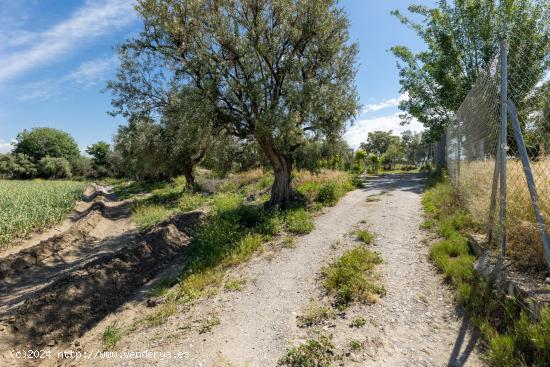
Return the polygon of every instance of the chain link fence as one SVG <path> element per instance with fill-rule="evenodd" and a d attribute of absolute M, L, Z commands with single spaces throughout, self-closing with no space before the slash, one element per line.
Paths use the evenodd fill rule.
<path fill-rule="evenodd" d="M 506 42 L 502 42 L 500 50 L 481 73 L 454 116 L 446 132 L 446 149 L 448 174 L 477 230 L 485 236 L 486 243 L 509 262 L 524 270 L 544 270 L 550 268 L 550 244 L 547 239 L 550 226 L 550 45 L 549 33 L 550 21 L 543 21 L 539 26 L 544 27 L 546 36 L 539 39 L 523 37 L 520 31 L 510 31 Z"/>

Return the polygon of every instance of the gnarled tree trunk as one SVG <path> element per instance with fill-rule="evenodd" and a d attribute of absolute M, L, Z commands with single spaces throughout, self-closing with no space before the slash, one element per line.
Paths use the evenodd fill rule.
<path fill-rule="evenodd" d="M 275 148 L 274 143 L 271 137 L 266 138 L 259 138 L 258 141 L 263 151 L 266 155 L 272 166 L 274 171 L 274 182 L 272 188 L 271 197 L 267 205 L 271 207 L 285 208 L 289 207 L 296 196 L 291 184 L 292 162 L 290 158 L 281 153 Z"/>

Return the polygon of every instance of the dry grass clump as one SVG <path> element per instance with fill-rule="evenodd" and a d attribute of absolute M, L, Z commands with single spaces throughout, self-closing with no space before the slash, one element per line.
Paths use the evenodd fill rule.
<path fill-rule="evenodd" d="M 293 179 L 293 184 L 296 188 L 304 184 L 309 183 L 323 184 L 329 182 L 334 182 L 341 183 L 346 182 L 349 178 L 349 174 L 343 171 L 329 170 L 323 169 L 318 172 L 314 173 L 306 170 L 295 171 Z"/>
<path fill-rule="evenodd" d="M 532 206 L 530 195 L 522 165 L 520 161 L 510 159 L 507 163 L 507 233 L 508 253 L 511 258 L 519 267 L 532 270 L 546 268 L 546 264 L 542 242 Z M 494 159 L 485 161 L 465 162 L 461 163 L 460 177 L 458 186 L 462 201 L 470 214 L 475 225 L 481 231 L 486 229 L 489 212 L 493 172 L 495 165 Z M 535 180 L 539 197 L 539 205 L 547 227 L 550 226 L 550 156 L 530 162 Z"/>

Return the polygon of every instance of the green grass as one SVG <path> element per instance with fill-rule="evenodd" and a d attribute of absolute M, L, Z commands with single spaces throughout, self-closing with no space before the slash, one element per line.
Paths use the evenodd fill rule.
<path fill-rule="evenodd" d="M 54 181 L 34 180 L 30 181 L 8 180 L 0 180 L 0 245 L 6 244 L 31 232 L 45 229 L 52 225 L 60 222 L 73 207 L 75 203 L 81 196 L 86 183 L 70 181 Z"/>
<path fill-rule="evenodd" d="M 473 269 L 475 258 L 470 252 L 467 240 L 463 234 L 475 227 L 464 209 L 459 196 L 444 176 L 433 179 L 422 200 L 426 217 L 423 227 L 432 230 L 444 238 L 430 248 L 430 257 L 443 273 L 448 281 L 455 286 L 458 299 L 474 323 L 478 326 L 488 347 L 488 361 L 490 366 L 550 366 L 550 311 L 548 307 L 542 308 L 539 322 L 529 318 L 517 300 L 510 297 L 504 297 L 494 290 L 490 281 L 479 276 Z"/>
<path fill-rule="evenodd" d="M 322 324 L 325 320 L 334 319 L 336 315 L 333 309 L 329 306 L 320 303 L 315 301 L 311 301 L 303 310 L 301 315 L 297 317 L 298 327 L 308 327 Z"/>
<path fill-rule="evenodd" d="M 246 284 L 246 279 L 240 278 L 233 278 L 227 280 L 224 287 L 227 291 L 237 292 L 241 292 L 244 288 Z"/>
<path fill-rule="evenodd" d="M 357 231 L 357 235 L 358 239 L 368 245 L 373 243 L 375 238 L 374 234 L 369 231 L 365 229 L 362 229 Z"/>
<path fill-rule="evenodd" d="M 293 348 L 283 357 L 278 362 L 278 366 L 297 367 L 328 367 L 333 366 L 335 352 L 335 348 L 330 337 L 322 335 L 315 339 L 310 339 L 298 346 Z"/>
<path fill-rule="evenodd" d="M 364 349 L 364 344 L 362 341 L 356 340 L 351 340 L 348 345 L 349 345 L 350 352 L 351 351 L 359 351 Z"/>
<path fill-rule="evenodd" d="M 185 184 L 176 179 L 173 183 L 157 186 L 148 197 L 135 199 L 132 208 L 132 219 L 140 229 L 147 228 L 155 225 L 167 219 L 171 216 L 180 213 L 188 212 L 204 206 L 208 203 L 207 197 L 201 193 L 191 191 L 185 188 Z"/>
<path fill-rule="evenodd" d="M 360 328 L 366 325 L 366 319 L 362 317 L 356 317 L 351 321 L 350 326 L 350 327 L 355 328 Z"/>
<path fill-rule="evenodd" d="M 115 346 L 120 340 L 122 336 L 121 332 L 116 323 L 112 323 L 111 325 L 107 326 L 102 335 L 102 342 L 104 350 L 108 350 Z"/>
<path fill-rule="evenodd" d="M 177 304 L 174 299 L 169 299 L 164 303 L 156 308 L 152 314 L 150 314 L 147 318 L 149 325 L 154 326 L 159 326 L 165 323 L 168 319 L 171 316 L 177 312 Z"/>
<path fill-rule="evenodd" d="M 168 278 L 164 277 L 166 278 L 161 278 L 154 288 L 152 294 L 156 297 L 160 297 L 164 295 L 176 284 L 177 284 L 177 279 L 175 278 Z"/>
<path fill-rule="evenodd" d="M 281 243 L 281 247 L 284 248 L 295 248 L 296 246 L 296 237 L 291 235 L 290 235 L 286 237 L 285 237 Z"/>
<path fill-rule="evenodd" d="M 330 265 L 323 269 L 324 283 L 324 287 L 327 293 L 334 296 L 335 300 L 335 305 L 340 309 L 344 309 L 354 302 L 372 303 L 385 294 L 385 288 L 375 283 L 373 271 L 376 265 L 382 263 L 380 255 L 367 249 L 362 246 L 358 246 L 347 251 L 339 258 Z"/>
<path fill-rule="evenodd" d="M 304 208 L 295 208 L 297 209 L 292 209 L 287 212 L 284 217 L 284 222 L 287 229 L 290 233 L 297 234 L 305 234 L 309 233 L 313 230 L 314 226 L 311 216 Z"/>

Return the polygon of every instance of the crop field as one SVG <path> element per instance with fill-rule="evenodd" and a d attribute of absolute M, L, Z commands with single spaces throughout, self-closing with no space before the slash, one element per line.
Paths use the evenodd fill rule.
<path fill-rule="evenodd" d="M 4 246 L 14 239 L 30 232 L 43 229 L 62 220 L 65 215 L 73 206 L 84 190 L 85 183 L 70 181 L 32 181 L 0 180 L 0 246 Z"/>

